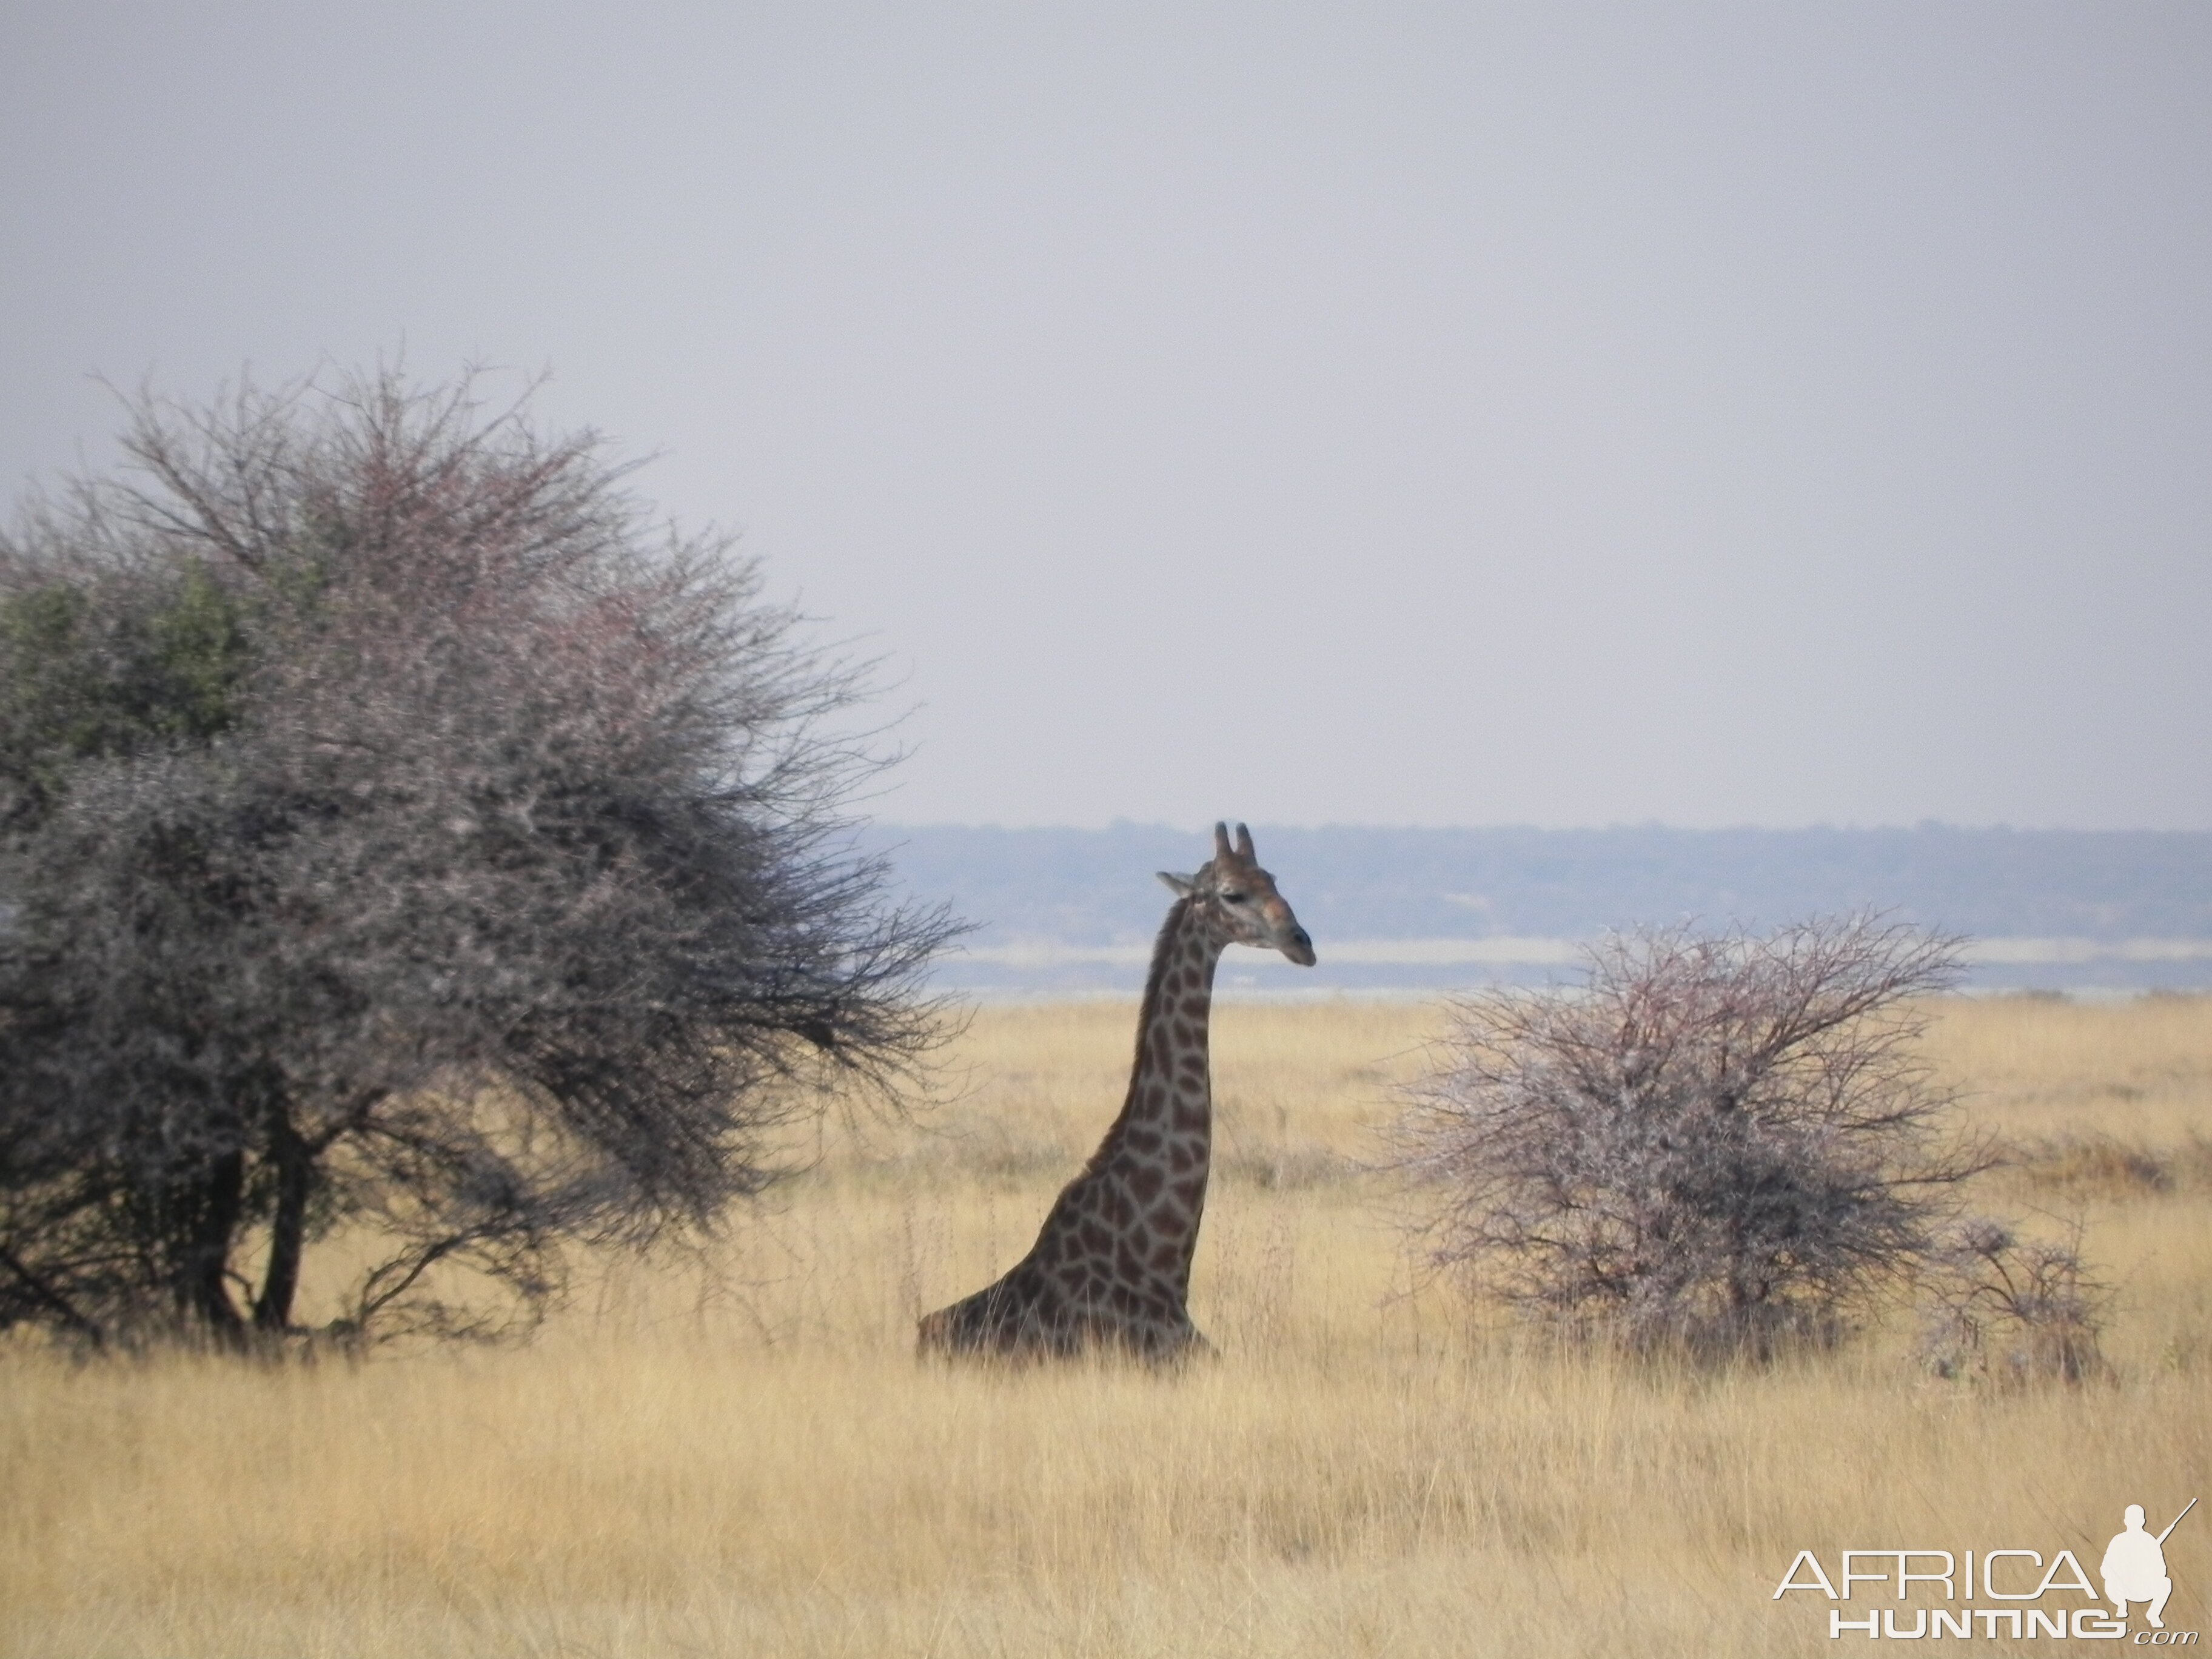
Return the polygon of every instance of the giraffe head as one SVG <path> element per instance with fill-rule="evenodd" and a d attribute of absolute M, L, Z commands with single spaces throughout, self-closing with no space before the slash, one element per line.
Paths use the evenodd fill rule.
<path fill-rule="evenodd" d="M 1159 878 L 1178 895 L 1190 899 L 1196 916 L 1226 941 L 1279 951 L 1292 963 L 1310 967 L 1316 960 L 1310 939 L 1278 890 L 1273 876 L 1257 864 L 1249 829 L 1239 823 L 1233 848 L 1225 823 L 1216 823 L 1214 858 L 1189 878 L 1161 872 Z"/>

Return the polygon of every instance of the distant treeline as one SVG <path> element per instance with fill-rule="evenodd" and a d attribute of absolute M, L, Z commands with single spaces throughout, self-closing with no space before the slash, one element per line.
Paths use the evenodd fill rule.
<path fill-rule="evenodd" d="M 1986 939 L 2212 940 L 2212 833 L 1921 828 L 1692 830 L 1650 826 L 1595 830 L 1292 828 L 1254 824 L 1259 851 L 1320 943 L 1354 939 L 1589 938 L 1609 928 L 1684 920 L 1765 927 L 1817 914 L 1874 908 L 1907 921 Z M 916 896 L 948 900 L 979 928 L 969 942 L 984 949 L 1044 940 L 1076 947 L 1147 943 L 1168 901 L 1151 872 L 1189 870 L 1207 855 L 1207 832 L 1121 822 L 1103 830 L 882 825 L 873 833 Z M 2158 962 L 2054 963 L 2051 972 L 1996 970 L 1997 981 L 2025 983 L 2195 984 L 2212 980 L 2212 953 Z M 973 983 L 1015 982 L 1024 973 L 968 973 Z M 1407 975 L 1369 971 L 1364 982 L 1404 981 Z"/>

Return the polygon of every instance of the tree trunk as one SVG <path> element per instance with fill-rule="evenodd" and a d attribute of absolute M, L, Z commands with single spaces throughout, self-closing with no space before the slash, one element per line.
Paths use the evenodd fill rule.
<path fill-rule="evenodd" d="M 293 1123 L 288 1106 L 281 1097 L 271 1103 L 270 1114 L 270 1158 L 276 1176 L 276 1198 L 271 1225 L 270 1254 L 263 1286 L 254 1305 L 254 1326 L 261 1331 L 281 1331 L 289 1328 L 300 1273 L 307 1206 L 315 1170 L 312 1153 Z"/>
<path fill-rule="evenodd" d="M 234 1151 L 216 1158 L 200 1179 L 185 1183 L 183 1195 L 187 1212 L 184 1253 L 179 1266 L 178 1289 L 179 1303 L 188 1316 L 197 1316 L 221 1340 L 234 1345 L 242 1339 L 245 1322 L 230 1297 L 227 1276 L 228 1262 L 242 1209 L 245 1169 L 244 1152 Z"/>

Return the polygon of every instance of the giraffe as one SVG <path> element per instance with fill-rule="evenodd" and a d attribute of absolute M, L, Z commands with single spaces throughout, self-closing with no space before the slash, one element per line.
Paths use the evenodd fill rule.
<path fill-rule="evenodd" d="M 1224 824 L 1216 824 L 1214 858 L 1189 878 L 1159 872 L 1176 897 L 1158 934 L 1142 1000 L 1132 1077 L 1121 1111 L 1083 1170 L 1058 1196 L 1030 1253 L 994 1284 L 920 1321 L 921 1354 L 1066 1355 L 1094 1346 L 1115 1348 L 1158 1362 L 1209 1347 L 1186 1312 L 1188 1285 L 1209 1174 L 1212 1113 L 1207 1042 L 1211 989 L 1219 957 L 1231 942 L 1274 949 L 1301 966 L 1316 963 L 1311 940 L 1255 858 L 1249 829 L 1239 823 L 1233 849 Z"/>

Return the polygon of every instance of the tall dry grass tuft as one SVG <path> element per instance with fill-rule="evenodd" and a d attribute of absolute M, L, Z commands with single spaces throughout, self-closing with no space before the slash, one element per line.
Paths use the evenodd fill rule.
<path fill-rule="evenodd" d="M 1004 1268 L 1115 1109 L 1127 1062 L 1130 1010 L 1112 1004 L 985 1011 L 964 1042 L 965 1089 L 911 1132 L 865 1127 L 824 1139 L 810 1172 L 733 1227 L 717 1260 L 605 1269 L 533 1346 L 264 1368 L 174 1358 L 81 1367 L 22 1346 L 0 1351 L 0 1652 L 47 1655 L 440 1653 L 1733 1655 L 1831 1652 L 1823 1603 L 1770 1594 L 1799 1547 L 2069 1547 L 2091 1565 L 2130 1501 L 2167 1516 L 2212 1483 L 2212 1214 L 2187 1183 L 2114 1185 L 2021 1164 L 1989 1176 L 1985 1206 L 2079 1212 L 2085 1249 L 2121 1287 L 2105 1382 L 1998 1390 L 1939 1382 L 1912 1365 L 1909 1321 L 1825 1357 L 1696 1373 L 1553 1346 L 1407 1281 L 1390 1191 L 1359 1171 L 1391 1080 L 1413 1072 L 1435 1016 L 1424 1007 L 1346 1004 L 1218 1011 L 1222 1163 L 1200 1254 L 1193 1312 L 1224 1357 L 1169 1378 L 1109 1364 L 1000 1372 L 916 1365 L 912 1317 Z M 1985 1001 L 1944 1005 L 1929 1052 L 1972 1095 L 1967 1110 L 2017 1148 L 2098 1135 L 2168 1163 L 2212 1126 L 2212 1002 L 2104 1008 Z M 2182 1528 L 2169 1543 L 2174 1629 L 2203 1626 L 2212 1543 Z"/>

